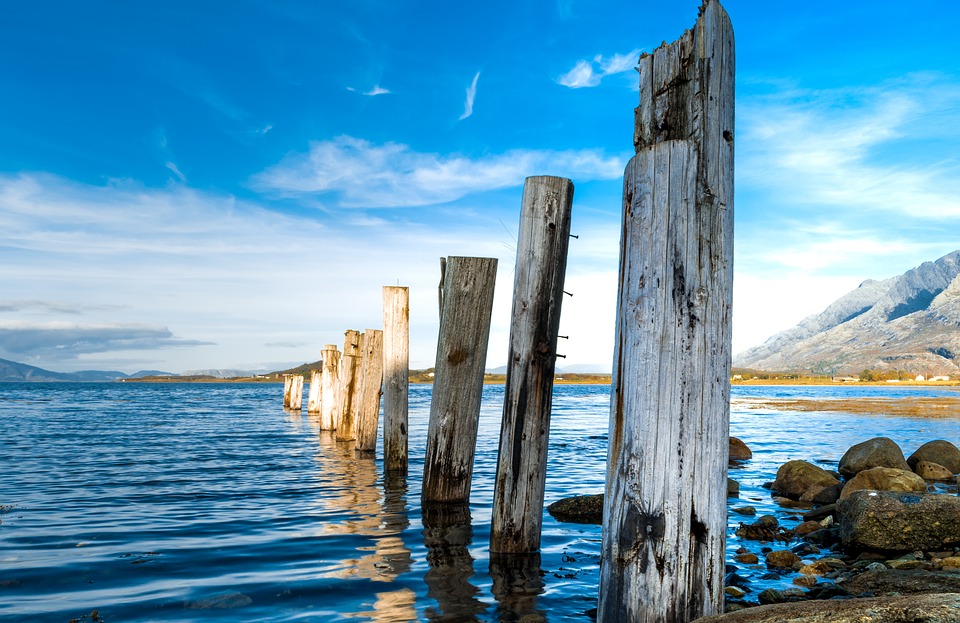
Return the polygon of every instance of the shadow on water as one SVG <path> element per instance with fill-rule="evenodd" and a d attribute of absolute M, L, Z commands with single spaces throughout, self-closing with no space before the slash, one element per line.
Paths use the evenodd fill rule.
<path fill-rule="evenodd" d="M 538 596 L 543 593 L 545 585 L 541 568 L 541 557 L 539 553 L 523 555 L 491 555 L 489 568 L 493 584 L 492 588 L 493 594 L 498 603 L 498 618 L 501 623 L 517 623 L 530 620 L 546 620 L 546 611 L 538 607 Z"/>
<path fill-rule="evenodd" d="M 476 617 L 488 607 L 476 597 L 481 591 L 470 581 L 474 574 L 473 558 L 469 552 L 473 534 L 470 511 L 466 504 L 429 504 L 422 508 L 423 534 L 429 568 L 424 577 L 427 588 L 427 596 L 436 600 L 438 608 L 427 608 L 426 613 L 428 620 L 449 623 L 467 623 L 481 620 Z"/>

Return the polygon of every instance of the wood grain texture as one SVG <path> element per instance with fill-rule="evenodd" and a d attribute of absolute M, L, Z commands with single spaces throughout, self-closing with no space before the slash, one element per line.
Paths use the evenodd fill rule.
<path fill-rule="evenodd" d="M 409 291 L 408 287 L 392 286 L 384 286 L 383 291 L 383 358 L 384 364 L 383 401 L 384 423 L 384 471 L 406 475 L 408 462 L 409 358 Z"/>
<path fill-rule="evenodd" d="M 355 447 L 358 452 L 369 453 L 375 452 L 376 446 L 382 391 L 383 367 L 383 330 L 368 329 L 362 334 L 361 377 L 360 407 L 358 411 L 356 442 Z"/>
<path fill-rule="evenodd" d="M 357 420 L 360 404 L 360 392 L 362 388 L 360 377 L 361 353 L 361 333 L 355 330 L 347 330 L 345 334 L 343 351 L 341 357 L 339 394 L 340 392 L 340 420 L 337 424 L 336 431 L 336 441 L 356 441 Z"/>
<path fill-rule="evenodd" d="M 301 375 L 295 375 L 291 377 L 289 409 L 297 411 L 302 410 L 303 382 L 304 377 Z"/>
<path fill-rule="evenodd" d="M 540 545 L 554 371 L 569 238 L 573 188 L 572 182 L 564 178 L 541 176 L 526 178 L 522 202 L 516 262 L 508 364 L 493 505 L 490 553 L 523 554 L 538 552 Z"/>
<path fill-rule="evenodd" d="M 636 111 L 635 141 L 637 152 L 624 173 L 624 206 L 605 506 L 598 622 L 683 622 L 722 611 L 726 507 L 733 240 L 734 45 L 729 17 L 716 0 L 705 1 L 696 26 L 672 44 L 663 46 L 639 60 L 641 102 Z"/>
<path fill-rule="evenodd" d="M 465 503 L 469 500 L 486 356 L 490 327 L 497 263 L 496 258 L 449 257 L 445 264 L 441 318 L 421 497 L 423 502 Z"/>
<path fill-rule="evenodd" d="M 326 344 L 322 351 L 321 384 L 320 411 L 320 430 L 335 430 L 339 428 L 341 403 L 340 392 L 340 372 L 341 354 L 336 344 Z"/>
<path fill-rule="evenodd" d="M 311 376 L 308 394 L 308 406 L 307 410 L 308 414 L 320 414 L 321 406 L 321 371 L 317 370 L 311 370 Z"/>

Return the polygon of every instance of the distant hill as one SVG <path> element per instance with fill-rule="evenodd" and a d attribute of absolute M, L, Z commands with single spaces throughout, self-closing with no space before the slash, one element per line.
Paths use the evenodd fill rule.
<path fill-rule="evenodd" d="M 899 276 L 879 281 L 869 280 L 828 306 L 823 312 L 810 316 L 791 329 L 775 335 L 762 344 L 733 357 L 734 367 L 776 371 L 808 371 L 821 374 L 854 373 L 868 369 L 881 371 L 905 370 L 915 374 L 960 375 L 960 249 L 932 262 L 927 262 Z"/>
<path fill-rule="evenodd" d="M 145 376 L 174 376 L 170 373 L 159 371 L 140 371 L 130 375 L 117 371 L 105 371 L 91 370 L 68 373 L 54 372 L 26 364 L 0 359 L 0 382 L 109 382 L 130 378 L 139 378 Z"/>

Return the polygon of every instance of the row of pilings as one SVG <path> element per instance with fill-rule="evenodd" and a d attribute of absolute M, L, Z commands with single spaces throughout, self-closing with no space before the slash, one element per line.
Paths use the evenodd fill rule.
<path fill-rule="evenodd" d="M 704 0 L 696 25 L 671 44 L 665 44 L 639 59 L 640 102 L 635 111 L 634 142 L 636 153 L 625 170 L 600 583 L 598 623 L 681 623 L 722 611 L 726 510 L 733 241 L 734 41 L 730 18 L 717 0 Z M 555 177 L 529 177 L 524 187 L 517 251 L 508 365 L 491 525 L 491 565 L 497 557 L 535 557 L 540 543 L 552 390 L 573 191 L 571 181 Z M 430 514 L 437 528 L 468 509 L 496 269 L 493 258 L 451 257 L 442 262 L 440 329 L 421 495 L 425 532 Z M 376 433 L 375 399 L 393 382 L 378 375 L 391 365 L 374 351 L 377 331 L 369 330 L 345 342 L 337 386 L 340 424 L 353 417 L 358 451 L 372 449 Z M 385 453 L 389 462 L 398 434 L 394 423 L 402 420 L 385 406 Z M 406 436 L 401 468 L 385 462 L 385 470 L 406 469 Z M 360 386 L 348 389 L 349 369 Z M 326 397 L 320 397 L 321 421 Z"/>

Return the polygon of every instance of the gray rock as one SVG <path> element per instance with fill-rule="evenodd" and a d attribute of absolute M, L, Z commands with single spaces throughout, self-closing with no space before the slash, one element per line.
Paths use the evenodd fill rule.
<path fill-rule="evenodd" d="M 886 467 L 912 471 L 907 463 L 899 446 L 889 438 L 877 437 L 855 445 L 848 449 L 839 462 L 839 472 L 844 478 L 849 479 L 855 476 L 859 472 L 876 467 Z"/>
<path fill-rule="evenodd" d="M 923 595 L 835 600 L 824 600 L 766 605 L 720 615 L 697 618 L 694 623 L 957 623 L 960 619 L 960 594 L 929 594 Z"/>
<path fill-rule="evenodd" d="M 920 461 L 926 461 L 938 464 L 946 468 L 953 474 L 960 473 L 960 450 L 951 442 L 944 440 L 934 440 L 924 444 L 906 459 L 911 468 L 915 468 Z"/>
<path fill-rule="evenodd" d="M 883 492 L 861 490 L 837 504 L 837 520 L 842 541 L 846 547 L 887 551 L 941 550 L 960 544 L 960 498 L 950 495 L 923 493 Z"/>

